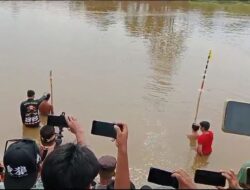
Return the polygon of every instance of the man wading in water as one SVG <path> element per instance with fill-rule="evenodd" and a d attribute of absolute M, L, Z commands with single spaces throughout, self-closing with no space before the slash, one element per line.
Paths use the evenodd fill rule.
<path fill-rule="evenodd" d="M 44 99 L 39 106 L 40 119 L 41 125 L 46 125 L 47 123 L 48 114 L 49 116 L 50 114 L 52 115 L 54 114 L 53 107 L 53 106 L 50 102 L 49 104 L 50 94 L 48 94 L 46 98 L 45 97 L 45 101 Z"/>
<path fill-rule="evenodd" d="M 212 131 L 208 129 L 210 129 L 210 123 L 207 121 L 204 121 L 200 122 L 200 129 L 202 133 L 202 134 L 198 136 L 197 140 L 198 144 L 197 150 L 196 151 L 197 153 L 194 159 L 194 162 L 192 167 L 194 170 L 198 168 L 206 166 L 208 164 L 208 160 L 209 156 L 212 152 L 213 136 L 214 136 Z"/>
<path fill-rule="evenodd" d="M 39 141 L 40 137 L 40 119 L 39 115 L 38 108 L 41 102 L 51 95 L 49 94 L 43 96 L 39 99 L 35 100 L 35 92 L 32 90 L 28 90 L 27 93 L 27 100 L 22 102 L 20 106 L 20 110 L 23 126 L 23 138 L 30 138 Z"/>

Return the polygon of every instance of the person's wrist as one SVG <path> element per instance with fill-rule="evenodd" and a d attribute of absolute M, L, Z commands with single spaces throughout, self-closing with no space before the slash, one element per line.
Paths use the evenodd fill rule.
<path fill-rule="evenodd" d="M 83 128 L 79 127 L 78 129 L 77 127 L 76 134 L 81 134 L 79 135 L 84 134 L 84 132 Z"/>
<path fill-rule="evenodd" d="M 76 136 L 77 144 L 84 145 L 85 143 L 84 138 L 84 134 L 82 133 L 77 133 Z"/>
<path fill-rule="evenodd" d="M 122 145 L 118 146 L 118 152 L 123 154 L 127 154 L 127 145 Z"/>

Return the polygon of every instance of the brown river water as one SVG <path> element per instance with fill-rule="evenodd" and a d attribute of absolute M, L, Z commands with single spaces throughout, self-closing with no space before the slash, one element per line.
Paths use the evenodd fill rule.
<path fill-rule="evenodd" d="M 26 90 L 35 89 L 37 97 L 49 91 L 49 70 L 53 69 L 53 82 L 55 113 L 60 114 L 63 110 L 68 115 L 75 115 L 84 127 L 87 141 L 98 157 L 104 154 L 116 155 L 116 146 L 107 138 L 94 136 L 90 134 L 92 120 L 113 121 L 122 121 L 127 123 L 129 128 L 129 157 L 132 179 L 138 187 L 146 182 L 146 177 L 151 166 L 171 170 L 182 167 L 191 173 L 195 155 L 194 151 L 190 149 L 186 134 L 190 132 L 194 116 L 198 93 L 209 49 L 212 49 L 212 57 L 205 83 L 205 90 L 202 96 L 198 121 L 207 120 L 211 122 L 211 129 L 215 132 L 214 150 L 204 167 L 211 170 L 230 169 L 237 171 L 242 163 L 250 159 L 250 137 L 223 133 L 221 129 L 224 104 L 227 99 L 234 99 L 250 102 L 250 4 L 242 2 L 221 3 L 215 2 L 196 2 L 180 1 L 168 2 L 98 1 L 0 1 L 0 104 L 1 132 L 0 149 L 2 157 L 6 139 L 22 137 L 22 128 L 19 110 L 20 102 L 26 98 Z M 64 142 L 69 142 L 74 139 L 72 134 L 65 129 L 64 134 Z"/>

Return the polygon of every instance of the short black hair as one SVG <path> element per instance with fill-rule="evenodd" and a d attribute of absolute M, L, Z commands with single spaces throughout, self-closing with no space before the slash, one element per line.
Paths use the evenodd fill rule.
<path fill-rule="evenodd" d="M 68 143 L 58 147 L 51 153 L 47 157 L 43 163 L 41 174 L 42 181 L 43 183 L 44 189 L 84 189 L 88 188 L 94 179 L 97 175 L 100 167 L 97 159 L 94 153 L 89 149 L 85 146 L 80 145 L 71 143 Z"/>
<path fill-rule="evenodd" d="M 194 123 L 192 125 L 192 130 L 196 132 L 197 131 L 198 131 L 200 127 L 198 127 L 200 126 Z"/>
<path fill-rule="evenodd" d="M 116 189 L 114 187 L 115 181 L 113 180 L 107 185 L 107 189 L 111 190 Z M 136 189 L 136 188 L 133 182 L 131 180 L 130 183 L 130 189 L 132 190 Z"/>
<path fill-rule="evenodd" d="M 51 93 L 48 93 L 45 99 L 47 102 L 49 100 L 51 95 L 49 94 Z"/>
<path fill-rule="evenodd" d="M 35 95 L 35 91 L 33 90 L 28 90 L 27 93 L 27 97 L 33 97 Z"/>
<path fill-rule="evenodd" d="M 207 131 L 208 131 L 210 127 L 210 123 L 207 121 L 201 121 L 200 124 L 200 126 L 206 130 Z"/>
<path fill-rule="evenodd" d="M 54 134 L 55 136 L 55 130 L 54 126 L 46 125 L 44 126 L 40 129 L 40 134 L 41 142 L 44 143 L 49 143 L 52 142 L 48 140 L 51 138 Z"/>

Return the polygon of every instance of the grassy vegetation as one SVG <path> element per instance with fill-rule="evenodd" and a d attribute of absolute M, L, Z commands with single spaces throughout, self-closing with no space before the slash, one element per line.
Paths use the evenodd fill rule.
<path fill-rule="evenodd" d="M 231 13 L 237 13 L 246 15 L 250 15 L 250 1 L 242 0 L 234 1 L 236 0 L 226 0 L 228 1 L 220 0 L 191 0 L 189 6 L 192 9 L 199 9 L 205 11 L 217 11 L 219 10 Z"/>

